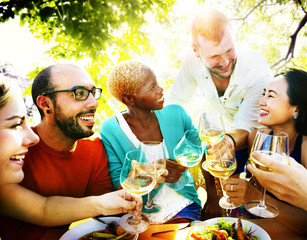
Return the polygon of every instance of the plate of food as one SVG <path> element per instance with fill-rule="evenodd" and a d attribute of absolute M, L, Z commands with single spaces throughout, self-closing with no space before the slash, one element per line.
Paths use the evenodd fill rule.
<path fill-rule="evenodd" d="M 247 220 L 243 219 L 228 217 L 224 217 L 222 218 L 215 218 L 211 219 L 195 224 L 193 228 L 190 233 L 190 237 L 189 240 L 210 240 L 214 239 L 221 240 L 225 240 L 229 239 L 236 240 L 246 240 L 244 239 L 253 240 L 271 240 L 271 239 L 267 232 L 263 229 L 257 225 Z"/>
<path fill-rule="evenodd" d="M 75 240 L 108 239 L 135 240 L 138 238 L 138 234 L 135 234 L 127 232 L 123 229 L 117 224 L 120 218 L 118 217 L 100 217 L 99 219 L 103 220 L 107 225 L 94 219 L 89 220 L 81 223 L 68 230 L 65 234 L 61 236 L 60 240 Z"/>

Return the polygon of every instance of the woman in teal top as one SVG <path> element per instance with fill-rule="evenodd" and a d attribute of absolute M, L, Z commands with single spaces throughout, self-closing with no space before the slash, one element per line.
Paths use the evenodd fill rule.
<path fill-rule="evenodd" d="M 152 70 L 146 65 L 140 62 L 132 60 L 128 60 L 117 64 L 111 71 L 108 77 L 107 84 L 109 90 L 112 95 L 127 106 L 128 110 L 112 116 L 104 121 L 101 126 L 100 133 L 103 142 L 108 156 L 109 166 L 111 178 L 114 188 L 118 189 L 120 185 L 119 179 L 121 170 L 126 153 L 137 148 L 136 144 L 132 141 L 134 137 L 138 141 L 164 141 L 168 151 L 169 158 L 174 160 L 173 150 L 184 135 L 184 132 L 191 129 L 195 129 L 191 119 L 180 105 L 170 105 L 163 108 L 164 99 L 163 96 L 163 90 L 157 83 L 156 78 Z M 194 202 L 177 214 L 180 217 L 196 220 L 200 220 L 200 209 L 201 203 L 195 188 L 193 184 L 176 191 L 181 195 L 192 202 Z M 175 164 L 175 168 L 169 168 L 167 163 L 167 168 L 169 172 L 169 176 L 174 176 L 174 171 L 180 171 L 180 175 L 185 168 L 173 161 L 171 165 Z M 123 129 L 123 122 L 128 126 L 128 130 L 132 133 L 127 137 L 127 131 Z M 154 197 L 162 187 L 162 183 L 159 188 L 152 191 L 151 195 Z M 189 182 L 194 182 L 192 177 L 188 172 L 189 178 Z M 166 183 L 171 178 L 166 177 Z"/>

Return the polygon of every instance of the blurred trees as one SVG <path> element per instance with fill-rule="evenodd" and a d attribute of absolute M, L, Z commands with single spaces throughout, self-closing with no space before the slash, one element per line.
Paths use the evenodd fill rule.
<path fill-rule="evenodd" d="M 41 38 L 46 42 L 54 42 L 47 54 L 56 62 L 60 62 L 64 59 L 79 60 L 84 60 L 84 66 L 89 71 L 97 85 L 103 88 L 103 96 L 99 103 L 98 111 L 100 120 L 111 115 L 117 107 L 110 105 L 110 97 L 105 85 L 106 78 L 110 69 L 116 62 L 131 58 L 138 58 L 142 57 L 157 66 L 156 73 L 163 82 L 165 89 L 171 84 L 183 58 L 185 49 L 190 46 L 190 38 L 189 31 L 191 19 L 201 5 L 216 7 L 225 13 L 231 20 L 237 31 L 237 42 L 240 47 L 249 47 L 255 49 L 265 56 L 275 72 L 279 72 L 286 67 L 306 68 L 307 64 L 306 52 L 307 44 L 306 16 L 307 0 L 301 0 L 205 0 L 70 0 L 38 0 L 34 1 L 20 0 L 1 0 L 0 5 L 0 23 L 19 16 L 21 25 L 28 26 L 30 30 L 36 37 Z M 33 78 L 43 65 L 38 63 L 37 69 L 30 73 L 28 77 Z"/>
<path fill-rule="evenodd" d="M 55 63 L 64 59 L 79 60 L 81 59 L 86 60 L 85 67 L 89 72 L 97 85 L 102 87 L 103 92 L 98 111 L 102 114 L 101 118 L 111 115 L 112 111 L 106 103 L 109 98 L 109 95 L 105 85 L 106 75 L 112 65 L 118 61 L 133 57 L 131 55 L 153 54 L 147 36 L 148 28 L 146 17 L 149 13 L 154 16 L 155 21 L 162 23 L 167 21 L 167 14 L 176 0 L 70 0 L 37 0 L 33 1 L 23 0 L 5 0 L 0 2 L 0 22 L 5 22 L 12 18 L 19 16 L 21 25 L 27 25 L 32 33 L 37 37 L 44 39 L 45 42 L 54 42 L 54 46 L 47 53 L 54 59 Z M 32 78 L 37 74 L 41 67 L 39 66 L 35 70 L 30 73 L 28 77 Z M 31 93 L 29 88 L 26 93 Z"/>

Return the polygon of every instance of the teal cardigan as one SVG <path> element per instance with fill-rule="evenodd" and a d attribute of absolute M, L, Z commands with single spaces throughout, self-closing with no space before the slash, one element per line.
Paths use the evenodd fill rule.
<path fill-rule="evenodd" d="M 126 152 L 137 149 L 122 130 L 118 123 L 116 116 L 114 114 L 113 116 L 103 121 L 100 131 L 100 136 L 105 148 L 108 158 L 110 174 L 113 185 L 115 189 L 118 189 L 120 185 L 120 174 L 125 156 Z M 196 129 L 193 124 L 191 119 L 182 107 L 178 105 L 169 105 L 160 110 L 154 111 L 158 120 L 161 132 L 168 151 L 169 158 L 174 159 L 173 150 L 184 135 L 184 132 L 191 129 Z M 177 191 L 180 194 L 198 204 L 201 205 L 198 195 L 194 186 L 187 186 L 182 189 Z M 158 192 L 162 185 L 160 184 L 159 188 L 152 191 L 152 198 Z M 193 182 L 193 178 L 188 171 L 189 178 L 189 182 Z"/>

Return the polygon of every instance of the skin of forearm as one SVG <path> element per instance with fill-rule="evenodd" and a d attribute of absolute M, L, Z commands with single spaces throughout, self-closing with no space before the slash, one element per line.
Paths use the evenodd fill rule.
<path fill-rule="evenodd" d="M 103 209 L 99 208 L 97 202 L 98 197 L 92 196 L 94 197 L 77 198 L 57 196 L 47 198 L 23 188 L 15 185 L 15 187 L 11 188 L 9 186 L 1 187 L 0 196 L 0 210 L 1 214 L 27 222 L 43 226 L 55 226 L 69 224 L 74 221 L 98 215 L 103 213 Z"/>
<path fill-rule="evenodd" d="M 245 130 L 241 129 L 233 129 L 235 130 L 228 131 L 227 134 L 229 134 L 233 137 L 236 142 L 236 149 L 240 149 L 246 147 L 247 147 L 247 139 L 249 132 Z M 227 136 L 228 135 L 224 136 L 227 137 Z M 232 141 L 231 138 L 230 141 Z"/>

